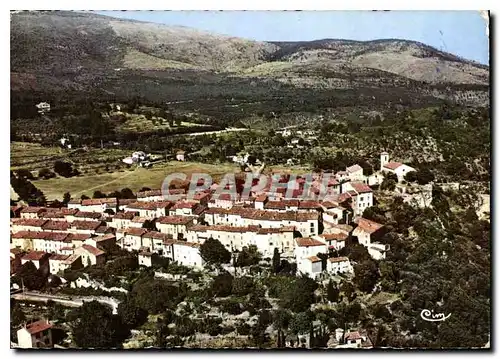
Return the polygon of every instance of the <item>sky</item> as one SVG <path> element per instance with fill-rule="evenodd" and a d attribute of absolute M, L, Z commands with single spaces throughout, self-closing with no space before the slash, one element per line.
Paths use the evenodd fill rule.
<path fill-rule="evenodd" d="M 458 56 L 484 64 L 489 64 L 489 44 L 484 20 L 477 11 L 99 11 L 100 14 L 111 16 L 165 24 L 186 26 L 215 33 L 262 41 L 303 41 L 329 38 L 357 40 L 369 40 L 394 38 L 418 41 Z"/>

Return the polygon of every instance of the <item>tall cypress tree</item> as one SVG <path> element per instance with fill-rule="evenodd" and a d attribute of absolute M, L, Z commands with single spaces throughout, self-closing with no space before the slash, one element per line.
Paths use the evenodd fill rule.
<path fill-rule="evenodd" d="M 274 251 L 273 255 L 272 262 L 273 273 L 278 273 L 280 269 L 280 256 L 279 252 L 277 248 L 275 248 Z"/>
<path fill-rule="evenodd" d="M 327 297 L 329 301 L 334 303 L 338 302 L 339 296 L 339 290 L 333 284 L 332 280 L 330 279 L 327 286 Z"/>
<path fill-rule="evenodd" d="M 309 341 L 309 348 L 312 348 L 316 346 L 315 343 L 315 339 L 314 334 L 313 325 L 311 322 L 310 326 Z"/>

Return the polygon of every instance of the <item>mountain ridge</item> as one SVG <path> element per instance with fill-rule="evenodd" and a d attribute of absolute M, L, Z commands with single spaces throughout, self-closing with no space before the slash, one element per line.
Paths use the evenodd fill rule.
<path fill-rule="evenodd" d="M 200 93 L 228 92 L 219 88 L 240 82 L 251 88 L 255 82 L 263 86 L 312 89 L 316 91 L 340 91 L 367 86 L 377 92 L 389 88 L 403 88 L 418 95 L 417 87 L 429 87 L 428 95 L 438 98 L 448 97 L 455 98 L 457 91 L 467 92 L 466 98 L 476 98 L 476 92 L 483 102 L 489 87 L 489 67 L 439 50 L 417 41 L 397 39 L 382 39 L 366 41 L 335 39 L 289 42 L 266 42 L 215 34 L 193 28 L 117 18 L 88 12 L 48 11 L 36 12 L 30 11 L 11 14 L 11 86 L 16 91 L 64 92 L 69 90 L 128 94 L 128 89 L 118 88 L 128 83 L 145 97 L 152 97 L 158 86 L 173 86 L 172 79 L 194 91 L 198 91 L 200 85 L 207 88 Z M 198 79 L 192 79 L 189 71 L 201 74 Z"/>

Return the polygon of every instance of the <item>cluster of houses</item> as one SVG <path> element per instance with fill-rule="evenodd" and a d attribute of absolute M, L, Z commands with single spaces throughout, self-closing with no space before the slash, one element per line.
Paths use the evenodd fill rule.
<path fill-rule="evenodd" d="M 265 258 L 271 257 L 276 249 L 286 258 L 294 260 L 297 264 L 298 273 L 306 273 L 314 279 L 323 273 L 353 273 L 353 268 L 349 258 L 336 255 L 342 248 L 356 242 L 366 247 L 371 256 L 377 260 L 385 258 L 389 246 L 377 242 L 384 229 L 382 225 L 361 217 L 365 209 L 373 205 L 373 192 L 370 186 L 375 181 L 380 182 L 385 172 L 392 172 L 402 179 L 412 168 L 403 164 L 388 161 L 388 153 L 381 153 L 381 170 L 372 176 L 364 176 L 362 167 L 354 165 L 333 175 L 328 183 L 329 196 L 318 200 L 303 200 L 300 196 L 304 188 L 304 179 L 299 177 L 292 183 L 294 198 L 287 197 L 287 188 L 279 188 L 272 191 L 269 186 L 244 198 L 233 198 L 227 194 L 216 195 L 213 188 L 201 189 L 193 196 L 188 196 L 184 189 L 170 190 L 170 194 L 177 194 L 181 199 L 174 201 L 165 200 L 161 190 L 151 190 L 137 193 L 137 199 L 102 198 L 70 201 L 65 208 L 23 207 L 11 207 L 11 271 L 15 272 L 18 266 L 30 261 L 56 275 L 64 269 L 103 263 L 107 252 L 114 246 L 131 251 L 138 251 L 140 265 L 151 265 L 151 258 L 155 255 L 166 257 L 183 265 L 201 269 L 205 265 L 200 253 L 200 246 L 209 238 L 218 239 L 229 251 L 237 253 L 251 245 L 255 245 Z"/>

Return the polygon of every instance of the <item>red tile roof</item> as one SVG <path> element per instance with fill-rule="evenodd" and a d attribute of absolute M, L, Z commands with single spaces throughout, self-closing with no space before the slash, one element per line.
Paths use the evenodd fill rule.
<path fill-rule="evenodd" d="M 319 202 L 315 201 L 301 201 L 300 200 L 298 209 L 319 209 L 320 207 L 320 206 Z"/>
<path fill-rule="evenodd" d="M 264 206 L 265 209 L 280 209 L 285 210 L 286 208 L 286 204 L 283 202 L 285 201 L 268 201 Z"/>
<path fill-rule="evenodd" d="M 95 230 L 99 227 L 101 226 L 101 222 L 97 221 L 90 221 L 80 220 L 76 220 L 71 223 L 71 227 L 76 229 L 87 230 Z"/>
<path fill-rule="evenodd" d="M 297 246 L 302 247 L 320 246 L 324 246 L 326 245 L 322 242 L 311 238 L 297 238 L 295 239 Z"/>
<path fill-rule="evenodd" d="M 52 254 L 49 258 L 49 261 L 64 261 L 68 259 L 69 257 L 69 255 L 56 254 Z"/>
<path fill-rule="evenodd" d="M 135 216 L 132 220 L 133 223 L 144 223 L 149 219 L 145 217 Z"/>
<path fill-rule="evenodd" d="M 26 330 L 32 335 L 36 334 L 45 330 L 50 329 L 52 328 L 52 324 L 49 323 L 45 320 L 41 320 L 34 322 L 26 326 Z"/>
<path fill-rule="evenodd" d="M 351 173 L 356 172 L 362 170 L 362 167 L 356 164 L 352 166 L 346 168 L 346 172 Z"/>
<path fill-rule="evenodd" d="M 161 189 L 156 189 L 158 190 L 153 190 L 147 191 L 137 192 L 137 198 L 154 197 L 158 196 L 162 196 L 162 192 Z"/>
<path fill-rule="evenodd" d="M 345 340 L 358 340 L 362 339 L 362 338 L 358 331 L 353 331 L 355 332 L 349 332 L 345 334 Z"/>
<path fill-rule="evenodd" d="M 263 193 L 264 194 L 260 194 L 256 197 L 255 202 L 265 202 L 267 199 L 267 195 Z"/>
<path fill-rule="evenodd" d="M 97 242 L 109 240 L 116 240 L 116 235 L 114 234 L 106 234 L 104 235 L 95 237 L 94 240 Z"/>
<path fill-rule="evenodd" d="M 344 233 L 331 233 L 327 234 L 323 233 L 325 234 L 318 235 L 323 238 L 327 241 L 337 240 L 338 241 L 344 241 L 348 238 L 348 234 Z"/>
<path fill-rule="evenodd" d="M 295 227 L 291 226 L 282 226 L 284 227 L 276 228 L 260 228 L 257 230 L 257 234 L 267 234 L 278 233 L 293 232 L 295 229 Z"/>
<path fill-rule="evenodd" d="M 165 240 L 163 239 L 168 239 L 169 237 L 167 234 L 155 231 L 149 231 L 143 235 L 143 238 L 158 239 Z"/>
<path fill-rule="evenodd" d="M 115 219 L 122 219 L 131 220 L 135 217 L 134 216 L 139 214 L 139 212 L 135 211 L 128 211 L 124 212 L 119 212 L 115 214 L 112 218 Z"/>
<path fill-rule="evenodd" d="M 260 210 L 251 208 L 235 207 L 230 208 L 232 209 L 212 208 L 207 209 L 206 214 L 215 214 L 238 215 L 245 218 L 256 220 L 281 221 L 290 221 L 305 222 L 309 220 L 318 220 L 318 214 L 313 212 L 305 212 L 289 211 L 283 212 Z"/>
<path fill-rule="evenodd" d="M 68 239 L 72 240 L 80 241 L 84 241 L 87 239 L 93 237 L 89 234 L 75 233 L 70 233 L 68 237 Z"/>
<path fill-rule="evenodd" d="M 45 212 L 47 209 L 44 207 L 29 206 L 22 209 L 21 213 L 34 213 L 39 214 L 37 213 Z"/>
<path fill-rule="evenodd" d="M 398 167 L 402 166 L 402 163 L 398 162 L 389 162 L 385 164 L 384 167 L 385 168 L 392 170 L 396 170 Z"/>
<path fill-rule="evenodd" d="M 148 230 L 144 228 L 136 228 L 133 227 L 125 229 L 125 235 L 129 235 L 142 237 L 144 234 L 148 232 Z"/>
<path fill-rule="evenodd" d="M 233 200 L 233 196 L 231 194 L 227 193 L 223 193 L 219 194 L 215 194 L 213 198 L 216 200 L 225 201 L 233 201 L 237 199 L 235 197 Z"/>
<path fill-rule="evenodd" d="M 40 227 L 41 228 L 47 221 L 46 219 L 30 218 L 21 218 L 19 219 L 12 219 L 12 223 L 15 225 L 22 226 L 36 227 Z"/>
<path fill-rule="evenodd" d="M 328 201 L 324 201 L 320 204 L 324 207 L 327 208 L 334 208 L 338 207 L 338 203 L 336 202 Z"/>
<path fill-rule="evenodd" d="M 372 192 L 372 189 L 367 185 L 363 183 L 359 182 L 352 182 L 351 185 L 357 193 L 367 193 Z"/>
<path fill-rule="evenodd" d="M 198 192 L 194 194 L 193 199 L 194 200 L 199 201 L 205 198 L 210 198 L 211 194 L 206 192 Z"/>
<path fill-rule="evenodd" d="M 102 215 L 101 213 L 97 212 L 90 212 L 84 211 L 80 211 L 75 214 L 74 215 L 75 218 L 85 218 L 100 219 Z"/>
<path fill-rule="evenodd" d="M 191 209 L 191 210 L 195 209 L 198 205 L 198 203 L 196 202 L 182 201 L 178 201 L 172 208 L 172 210 L 181 209 Z"/>
<path fill-rule="evenodd" d="M 104 204 L 115 204 L 117 203 L 117 199 L 115 198 L 101 198 L 97 199 L 86 199 L 81 201 L 82 206 L 90 206 Z"/>
<path fill-rule="evenodd" d="M 55 212 L 57 211 L 46 211 L 48 212 L 41 213 L 39 214 L 39 218 L 48 219 L 56 218 L 60 219 L 64 219 L 67 214 L 61 211 Z"/>
<path fill-rule="evenodd" d="M 185 225 L 193 221 L 196 217 L 192 216 L 172 215 L 174 216 L 163 216 L 158 219 L 157 223 L 164 224 L 169 224 L 176 225 L 174 224 L 181 225 Z"/>
<path fill-rule="evenodd" d="M 347 261 L 348 261 L 350 260 L 346 257 L 337 257 L 333 258 L 329 258 L 328 260 L 333 263 Z"/>
<path fill-rule="evenodd" d="M 312 256 L 307 258 L 305 258 L 314 263 L 316 262 L 320 262 L 322 260 L 318 257 L 316 256 Z"/>
<path fill-rule="evenodd" d="M 293 199 L 286 199 L 282 201 L 288 207 L 299 207 L 299 200 Z"/>
<path fill-rule="evenodd" d="M 20 231 L 11 235 L 12 238 L 33 239 L 51 240 L 56 241 L 64 241 L 71 234 L 67 233 L 56 232 L 44 231 Z"/>
<path fill-rule="evenodd" d="M 373 221 L 363 218 L 359 218 L 354 222 L 358 224 L 358 227 L 356 228 L 371 234 L 377 231 L 381 228 L 383 227 L 383 225 Z"/>
<path fill-rule="evenodd" d="M 83 244 L 82 247 L 84 249 L 90 253 L 97 257 L 97 256 L 104 255 L 105 253 L 105 252 L 99 249 L 89 245 L 85 244 Z"/>
<path fill-rule="evenodd" d="M 64 221 L 52 220 L 50 220 L 46 222 L 42 227 L 43 230 L 50 230 L 65 231 L 69 229 L 70 228 L 70 224 L 68 222 Z"/>
<path fill-rule="evenodd" d="M 29 252 L 20 259 L 24 260 L 33 261 L 38 261 L 44 258 L 45 257 L 49 256 L 49 254 L 43 251 L 32 251 L 30 252 Z"/>
<path fill-rule="evenodd" d="M 182 241 L 176 241 L 172 244 L 177 245 L 179 245 L 186 246 L 194 248 L 199 248 L 201 245 L 198 243 Z"/>

